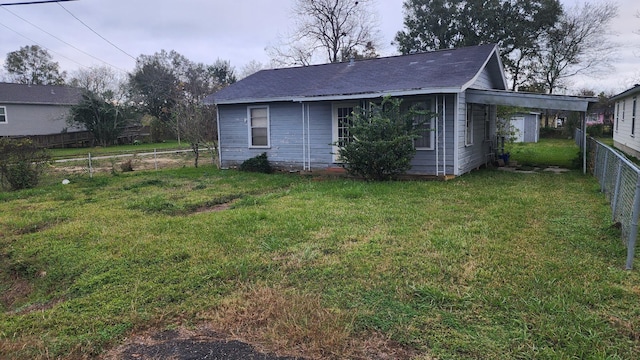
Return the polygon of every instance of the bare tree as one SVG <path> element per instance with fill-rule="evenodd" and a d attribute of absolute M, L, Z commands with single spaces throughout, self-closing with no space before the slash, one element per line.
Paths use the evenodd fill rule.
<path fill-rule="evenodd" d="M 267 68 L 269 67 L 260 62 L 256 60 L 252 60 L 241 68 L 241 69 L 238 76 L 239 79 L 242 79 L 259 71 Z"/>
<path fill-rule="evenodd" d="M 81 88 L 106 100 L 119 102 L 123 101 L 127 90 L 125 87 L 127 79 L 125 74 L 119 73 L 115 71 L 111 68 L 106 66 L 97 66 L 93 67 L 80 69 L 72 73 L 71 79 L 68 83 L 72 86 Z"/>
<path fill-rule="evenodd" d="M 337 62 L 353 53 L 366 53 L 368 48 L 376 47 L 378 34 L 376 17 L 371 9 L 374 4 L 374 0 L 295 0 L 293 12 L 296 22 L 293 32 L 286 39 L 282 45 L 266 49 L 273 59 L 278 65 L 308 65 L 317 61 L 324 62 Z"/>
<path fill-rule="evenodd" d="M 617 16 L 618 9 L 617 5 L 609 2 L 599 3 L 586 3 L 564 12 L 559 22 L 543 36 L 541 50 L 538 55 L 537 62 L 532 64 L 540 77 L 539 82 L 544 84 L 547 92 L 551 94 L 556 90 L 566 87 L 566 82 L 569 78 L 581 74 L 595 76 L 603 73 L 610 68 L 611 61 L 616 45 L 608 39 L 610 22 Z"/>

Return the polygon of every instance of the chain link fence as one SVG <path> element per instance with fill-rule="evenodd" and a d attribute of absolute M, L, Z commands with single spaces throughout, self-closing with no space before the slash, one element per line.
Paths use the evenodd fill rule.
<path fill-rule="evenodd" d="M 627 249 L 626 270 L 632 270 L 638 229 L 638 218 L 640 214 L 640 168 L 630 161 L 620 152 L 590 137 L 587 140 L 587 171 L 594 175 L 599 181 L 602 191 L 611 203 L 612 211 L 612 220 L 621 228 L 622 240 Z M 581 129 L 576 129 L 576 142 L 582 149 L 583 135 Z"/>

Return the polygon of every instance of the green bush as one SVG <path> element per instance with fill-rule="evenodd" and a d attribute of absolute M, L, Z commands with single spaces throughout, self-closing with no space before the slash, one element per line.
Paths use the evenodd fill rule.
<path fill-rule="evenodd" d="M 338 147 L 338 154 L 346 169 L 350 173 L 368 180 L 382 181 L 393 179 L 407 171 L 411 166 L 411 161 L 416 152 L 413 141 L 420 137 L 424 122 L 418 123 L 420 119 L 426 119 L 434 115 L 422 110 L 401 111 L 401 100 L 397 99 L 385 98 L 380 106 L 374 106 L 370 109 L 357 109 L 350 119 L 351 123 L 348 130 L 352 140 L 344 143 L 336 143 L 332 144 Z"/>
<path fill-rule="evenodd" d="M 246 160 L 240 165 L 239 170 L 248 172 L 269 173 L 273 173 L 273 168 L 269 162 L 267 158 L 266 152 L 265 152 L 257 156 Z"/>
<path fill-rule="evenodd" d="M 0 141 L 0 180 L 4 188 L 7 184 L 12 191 L 36 187 L 46 167 L 50 160 L 50 156 L 46 149 L 37 148 L 30 139 L 16 139 L 2 138 Z"/>

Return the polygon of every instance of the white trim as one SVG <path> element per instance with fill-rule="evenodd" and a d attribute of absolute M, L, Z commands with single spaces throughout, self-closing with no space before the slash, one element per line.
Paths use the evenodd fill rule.
<path fill-rule="evenodd" d="M 343 102 L 332 102 L 332 144 L 336 143 L 338 140 L 338 108 L 346 108 L 351 107 L 355 110 L 360 104 L 357 102 L 341 101 Z M 334 163 L 340 163 L 338 156 L 338 146 L 332 145 L 332 159 Z"/>
<path fill-rule="evenodd" d="M 459 119 L 460 93 L 455 94 L 453 116 L 454 138 L 453 136 L 454 142 L 454 158 L 453 156 L 454 162 L 453 175 L 458 176 L 460 175 L 460 164 L 459 157 L 460 153 L 459 144 Z"/>
<path fill-rule="evenodd" d="M 465 147 L 469 147 L 474 145 L 474 114 L 473 103 L 466 102 L 466 107 L 465 130 Z"/>
<path fill-rule="evenodd" d="M 218 159 L 220 167 L 221 170 L 222 168 L 222 155 L 221 146 L 222 148 L 220 133 L 221 133 L 220 128 L 220 108 L 216 106 L 216 111 L 217 131 L 217 136 L 218 140 L 217 144 L 218 148 Z"/>
<path fill-rule="evenodd" d="M 415 139 L 414 144 L 416 151 L 431 151 L 436 150 L 435 143 L 436 139 L 437 125 L 437 114 L 432 114 L 433 116 L 427 119 L 430 139 L 429 140 L 430 147 L 419 147 L 415 146 Z M 437 101 L 437 96 L 428 96 L 430 97 L 419 98 L 414 100 L 406 101 L 407 107 L 403 111 L 409 111 L 414 105 L 418 104 L 422 104 L 426 105 L 425 111 L 432 113 L 434 113 L 435 105 Z"/>
<path fill-rule="evenodd" d="M 8 123 L 7 108 L 6 106 L 0 106 L 0 110 L 1 108 L 3 111 L 1 115 L 0 113 L 0 117 L 4 118 L 4 121 L 0 121 L 0 124 L 6 124 Z"/>
<path fill-rule="evenodd" d="M 321 96 L 311 96 L 307 97 L 303 96 L 276 97 L 272 98 L 252 98 L 228 100 L 223 100 L 215 102 L 216 105 L 223 105 L 261 103 L 286 102 L 302 102 L 325 101 L 342 101 L 365 100 L 377 98 L 382 98 L 387 96 L 394 97 L 399 97 L 419 95 L 430 95 L 444 93 L 458 93 L 462 91 L 462 87 L 447 87 L 437 88 L 429 88 L 406 90 L 395 90 L 375 92 L 371 92 L 356 94 L 340 94 Z"/>
<path fill-rule="evenodd" d="M 271 147 L 270 140 L 270 109 L 269 105 L 258 105 L 254 106 L 247 106 L 247 116 L 248 138 L 248 147 L 250 148 L 263 149 L 267 149 Z M 266 109 L 267 113 L 267 127 L 266 125 L 267 133 L 267 145 L 252 145 L 252 125 L 251 110 L 254 109 Z"/>

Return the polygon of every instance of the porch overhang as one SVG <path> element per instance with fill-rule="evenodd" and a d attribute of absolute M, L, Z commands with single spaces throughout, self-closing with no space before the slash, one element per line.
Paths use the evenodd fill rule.
<path fill-rule="evenodd" d="M 585 112 L 588 110 L 590 104 L 599 102 L 597 98 L 589 97 L 527 93 L 502 90 L 491 90 L 469 89 L 466 92 L 466 102 L 471 103 L 511 106 L 538 109 L 548 109 L 572 111 Z"/>

